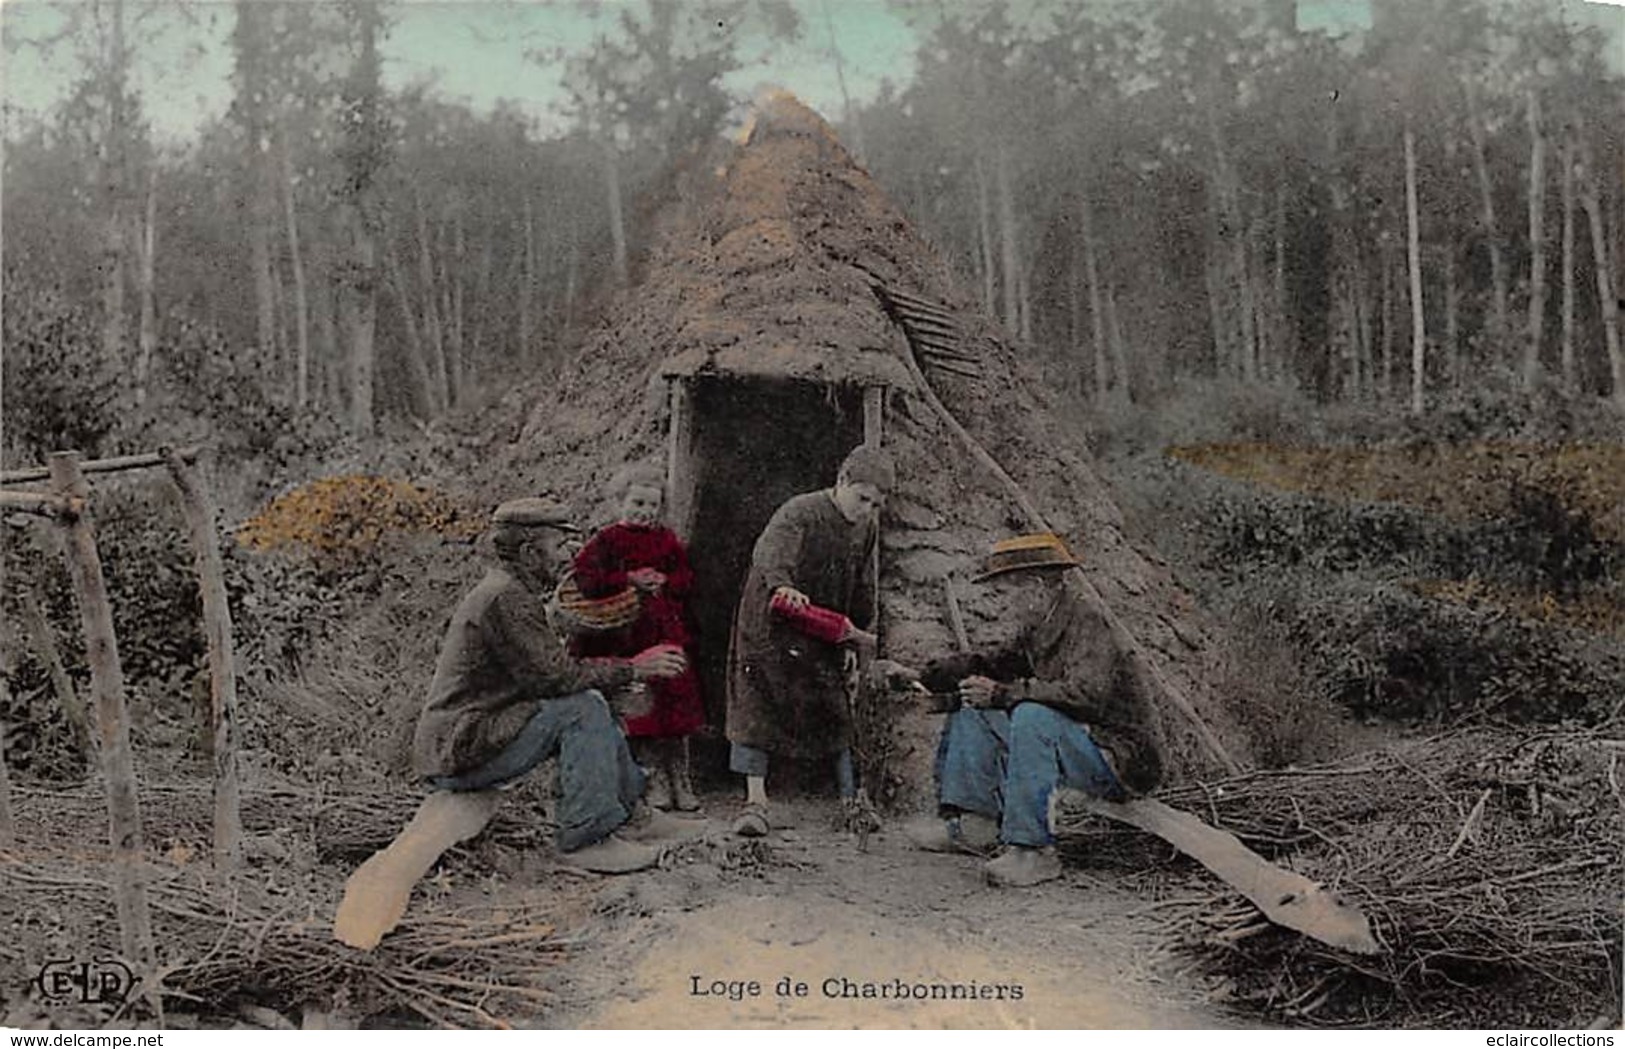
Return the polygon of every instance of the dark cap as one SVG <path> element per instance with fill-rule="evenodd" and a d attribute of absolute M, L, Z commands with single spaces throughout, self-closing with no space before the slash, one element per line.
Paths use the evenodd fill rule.
<path fill-rule="evenodd" d="M 528 497 L 506 501 L 493 512 L 492 520 L 493 524 L 526 527 L 549 527 L 566 532 L 580 532 L 580 528 L 570 521 L 568 513 L 562 506 L 550 499 L 539 497 Z"/>

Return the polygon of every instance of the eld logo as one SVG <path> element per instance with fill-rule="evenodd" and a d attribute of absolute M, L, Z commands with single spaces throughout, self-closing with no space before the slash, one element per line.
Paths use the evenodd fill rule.
<path fill-rule="evenodd" d="M 134 983 L 132 972 L 125 964 L 115 959 L 98 959 L 91 961 L 65 959 L 50 961 L 43 965 L 34 982 L 44 1000 L 50 1004 L 61 1005 L 77 1002 L 83 1004 L 121 1004 L 128 998 Z"/>

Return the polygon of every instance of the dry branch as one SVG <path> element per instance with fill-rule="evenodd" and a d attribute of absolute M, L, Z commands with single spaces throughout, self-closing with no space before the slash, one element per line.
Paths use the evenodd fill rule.
<path fill-rule="evenodd" d="M 1365 959 L 1278 931 L 1233 938 L 1256 922 L 1256 910 L 1244 907 L 1215 918 L 1212 907 L 1172 908 L 1187 947 L 1233 981 L 1239 998 L 1284 1019 L 1317 1024 L 1395 1023 L 1460 1026 L 1534 1026 L 1590 1022 L 1570 1010 L 1619 1011 L 1621 925 L 1618 890 L 1625 873 L 1618 844 L 1625 830 L 1625 815 L 1609 791 L 1605 768 L 1614 754 L 1596 734 L 1583 731 L 1516 732 L 1503 729 L 1459 733 L 1406 744 L 1338 766 L 1263 772 L 1163 792 L 1162 799 L 1204 813 L 1213 823 L 1315 880 L 1338 889 L 1369 915 L 1389 954 Z M 1089 857 L 1124 850 L 1129 843 L 1073 815 L 1065 815 L 1063 844 Z M 1529 802 L 1531 788 L 1548 799 L 1538 813 Z"/>
<path fill-rule="evenodd" d="M 79 465 L 81 474 L 114 473 L 137 469 L 159 467 L 165 464 L 164 451 L 98 460 L 81 461 Z M 0 472 L 0 483 L 25 483 L 49 480 L 52 476 L 49 466 Z M 190 463 L 195 462 L 200 450 L 194 446 L 173 451 L 183 462 Z"/>

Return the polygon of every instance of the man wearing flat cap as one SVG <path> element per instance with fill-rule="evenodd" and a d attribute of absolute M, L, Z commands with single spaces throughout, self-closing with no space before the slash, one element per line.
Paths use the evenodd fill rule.
<path fill-rule="evenodd" d="M 616 833 L 633 813 L 643 789 L 642 773 L 632 759 L 607 696 L 621 703 L 634 682 L 676 676 L 686 665 L 680 649 L 657 645 L 626 659 L 577 660 L 569 656 L 550 617 L 548 601 L 569 558 L 562 545 L 567 534 L 579 531 L 550 499 L 528 498 L 506 502 L 494 513 L 491 537 L 496 562 L 454 613 L 414 738 L 413 768 L 434 787 L 453 791 L 478 791 L 510 784 L 549 757 L 559 759 L 558 848 L 586 869 L 612 873 L 652 864 L 656 851 L 623 839 Z"/>
<path fill-rule="evenodd" d="M 1002 842 L 1004 851 L 983 868 L 993 885 L 1030 886 L 1056 878 L 1062 872 L 1048 818 L 1052 793 L 1063 786 L 1113 800 L 1124 798 L 1127 786 L 1141 792 L 1154 787 L 1162 771 L 1149 704 L 1101 612 L 1068 592 L 1064 575 L 1078 564 L 1059 536 L 1038 533 L 996 543 L 976 581 L 986 584 L 1014 635 L 991 651 L 964 653 L 931 662 L 918 678 L 928 691 L 950 697 L 957 709 L 948 715 L 936 760 L 939 818 L 918 820 L 904 829 L 917 846 L 930 850 L 987 854 Z"/>

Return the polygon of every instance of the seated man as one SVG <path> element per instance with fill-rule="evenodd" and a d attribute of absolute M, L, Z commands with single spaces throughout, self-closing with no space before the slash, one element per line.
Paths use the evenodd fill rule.
<path fill-rule="evenodd" d="M 997 543 L 977 581 L 992 580 L 1005 604 L 1014 639 L 990 653 L 966 653 L 932 662 L 920 677 L 927 689 L 958 701 L 944 728 L 936 763 L 940 818 L 912 822 L 905 831 L 917 846 L 935 851 L 987 852 L 1002 841 L 1006 850 L 984 868 L 994 885 L 1029 886 L 1060 876 L 1049 818 L 1051 794 L 1061 785 L 1117 801 L 1126 795 L 1124 784 L 1095 739 L 1109 747 L 1129 786 L 1142 791 L 1154 787 L 1161 769 L 1149 707 L 1100 613 L 1066 591 L 1065 572 L 1077 563 L 1058 536 L 1035 534 Z"/>
<path fill-rule="evenodd" d="M 334 926 L 338 938 L 367 950 L 402 917 L 412 887 L 447 847 L 478 834 L 494 812 L 503 789 L 545 760 L 558 758 L 560 787 L 556 841 L 575 866 L 602 873 L 620 873 L 653 866 L 659 850 L 630 838 L 655 839 L 680 836 L 675 820 L 641 805 L 644 782 L 605 695 L 626 702 L 636 682 L 675 677 L 686 667 L 682 650 L 668 645 L 651 646 L 628 659 L 578 661 L 569 657 L 551 622 L 547 604 L 568 557 L 561 546 L 564 533 L 576 531 L 558 506 L 545 499 L 521 499 L 502 504 L 494 514 L 492 537 L 496 563 L 462 601 L 451 620 L 413 742 L 413 767 L 435 790 L 393 843 L 370 859 L 351 877 Z"/>

